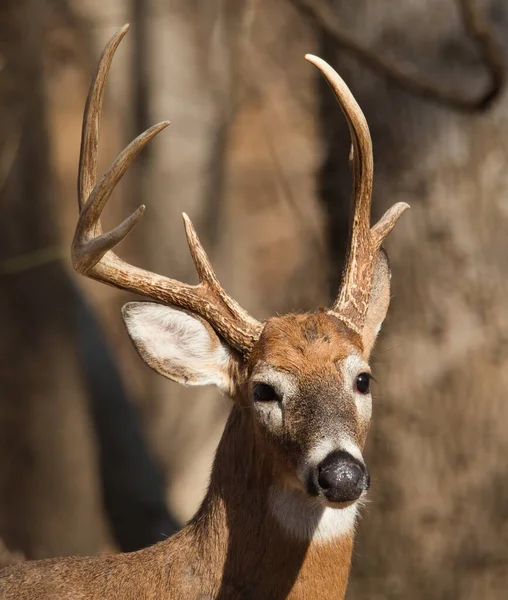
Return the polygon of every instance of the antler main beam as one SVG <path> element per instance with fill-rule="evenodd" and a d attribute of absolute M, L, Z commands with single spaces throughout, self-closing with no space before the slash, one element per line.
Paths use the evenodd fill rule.
<path fill-rule="evenodd" d="M 141 206 L 111 232 L 103 233 L 100 219 L 103 209 L 116 186 L 139 153 L 151 139 L 169 125 L 167 121 L 157 124 L 140 135 L 122 151 L 97 183 L 97 166 L 99 135 L 99 123 L 106 80 L 115 51 L 130 27 L 126 25 L 111 38 L 103 53 L 91 84 L 84 112 L 78 180 L 78 199 L 80 214 L 72 246 L 72 260 L 75 271 L 119 288 L 143 295 L 165 304 L 170 304 L 196 314 L 206 320 L 226 341 L 243 354 L 247 354 L 261 333 L 262 325 L 241 308 L 221 287 L 209 260 L 187 215 L 183 215 L 188 244 L 200 281 L 196 287 L 129 265 L 112 252 L 113 248 L 129 234 L 142 217 L 145 207 Z"/>
<path fill-rule="evenodd" d="M 306 55 L 306 59 L 320 71 L 332 89 L 346 118 L 352 140 L 353 180 L 352 205 L 352 223 L 350 241 L 341 283 L 338 295 L 330 311 L 358 334 L 362 332 L 368 308 L 373 277 L 373 271 L 380 247 L 404 211 L 409 208 L 408 204 L 401 202 L 394 205 L 386 212 L 376 225 L 370 227 L 373 172 L 373 162 L 372 143 L 366 119 L 358 104 L 346 84 L 330 65 L 323 60 L 313 55 Z"/>

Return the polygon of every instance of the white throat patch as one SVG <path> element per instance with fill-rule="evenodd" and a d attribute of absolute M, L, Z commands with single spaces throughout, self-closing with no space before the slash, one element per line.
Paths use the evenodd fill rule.
<path fill-rule="evenodd" d="M 324 542 L 335 538 L 353 534 L 355 527 L 358 506 L 357 502 L 345 508 L 333 508 L 323 506 L 320 500 L 311 498 L 296 490 L 282 490 L 272 487 L 269 496 L 269 507 L 277 522 L 290 534 L 299 539 L 310 540 Z"/>

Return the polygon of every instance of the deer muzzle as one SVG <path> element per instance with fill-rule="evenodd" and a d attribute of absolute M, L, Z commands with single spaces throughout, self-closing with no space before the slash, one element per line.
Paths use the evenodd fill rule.
<path fill-rule="evenodd" d="M 339 450 L 331 453 L 314 469 L 310 486 L 316 495 L 323 496 L 328 502 L 341 504 L 352 502 L 358 499 L 369 488 L 370 482 L 370 476 L 366 465 L 361 461 L 347 452 Z"/>

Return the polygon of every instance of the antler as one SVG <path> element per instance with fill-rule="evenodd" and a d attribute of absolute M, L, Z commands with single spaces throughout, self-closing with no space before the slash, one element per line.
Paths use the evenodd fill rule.
<path fill-rule="evenodd" d="M 78 198 L 80 213 L 72 246 L 72 263 L 77 272 L 116 287 L 149 297 L 159 302 L 176 306 L 198 315 L 206 320 L 226 341 L 243 354 L 247 354 L 261 333 L 262 325 L 241 308 L 221 287 L 209 260 L 187 215 L 183 213 L 184 225 L 189 247 L 200 281 L 196 287 L 129 265 L 112 252 L 113 248 L 128 235 L 142 217 L 145 207 L 141 206 L 111 232 L 103 233 L 100 218 L 106 203 L 115 187 L 139 153 L 149 141 L 167 126 L 169 122 L 162 122 L 145 131 L 123 150 L 97 183 L 97 164 L 99 133 L 99 122 L 106 78 L 115 52 L 130 26 L 125 25 L 108 43 L 102 55 L 90 87 L 84 114 L 78 180 Z"/>
<path fill-rule="evenodd" d="M 312 55 L 306 55 L 306 59 L 319 69 L 334 92 L 348 123 L 352 141 L 351 151 L 353 166 L 352 225 L 349 247 L 341 284 L 338 295 L 330 311 L 358 334 L 362 333 L 368 307 L 373 277 L 373 271 L 379 250 L 384 240 L 391 231 L 399 218 L 409 205 L 402 202 L 393 205 L 374 226 L 370 228 L 370 219 L 373 173 L 372 143 L 366 119 L 349 89 L 339 75 L 324 60 Z"/>

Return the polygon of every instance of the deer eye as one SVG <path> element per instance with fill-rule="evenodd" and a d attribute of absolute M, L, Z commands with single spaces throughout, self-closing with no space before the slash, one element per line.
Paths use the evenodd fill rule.
<path fill-rule="evenodd" d="M 262 383 L 258 383 L 253 386 L 252 391 L 254 401 L 259 402 L 274 402 L 280 400 L 279 396 L 272 386 Z"/>
<path fill-rule="evenodd" d="M 356 390 L 362 394 L 368 394 L 370 390 L 370 384 L 371 376 L 368 372 L 363 372 L 358 375 L 356 379 Z"/>

